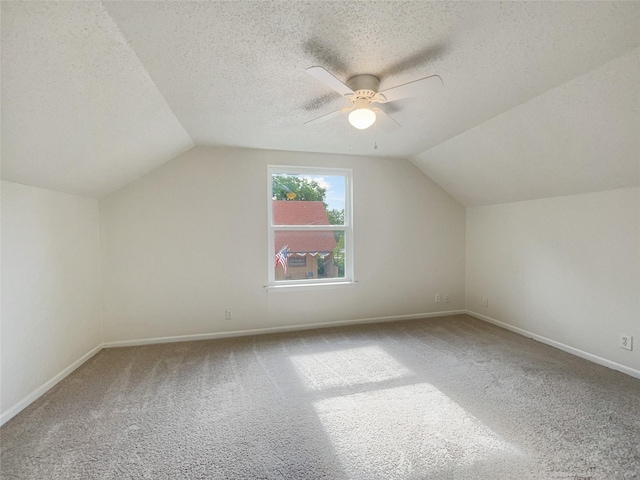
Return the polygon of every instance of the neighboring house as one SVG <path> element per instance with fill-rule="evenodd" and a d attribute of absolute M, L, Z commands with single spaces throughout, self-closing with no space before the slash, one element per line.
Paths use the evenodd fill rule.
<path fill-rule="evenodd" d="M 332 231 L 275 231 L 275 253 L 279 252 L 283 247 L 288 246 L 286 271 L 281 265 L 276 265 L 275 279 L 280 280 L 331 277 L 336 277 L 338 273 L 337 268 L 333 263 L 333 251 L 336 246 L 336 240 Z M 324 203 L 320 201 L 297 201 L 273 200 L 273 217 L 275 225 L 330 225 Z"/>

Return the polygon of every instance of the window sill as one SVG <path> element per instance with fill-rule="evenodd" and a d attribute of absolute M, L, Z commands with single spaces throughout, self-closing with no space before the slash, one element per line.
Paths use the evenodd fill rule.
<path fill-rule="evenodd" d="M 266 293 L 281 293 L 286 292 L 319 290 L 347 288 L 354 287 L 357 282 L 353 281 L 341 281 L 337 282 L 322 282 L 316 283 L 294 284 L 273 285 L 265 286 Z"/>

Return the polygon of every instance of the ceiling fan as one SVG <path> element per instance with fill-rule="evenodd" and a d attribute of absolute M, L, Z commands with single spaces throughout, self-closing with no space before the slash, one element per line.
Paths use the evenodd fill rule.
<path fill-rule="evenodd" d="M 352 105 L 321 116 L 304 123 L 308 125 L 323 122 L 348 112 L 349 123 L 354 127 L 362 130 L 368 128 L 378 120 L 383 128 L 388 131 L 393 131 L 401 126 L 382 110 L 371 105 L 377 103 L 382 104 L 426 93 L 431 86 L 437 84 L 443 85 L 442 79 L 438 75 L 434 75 L 396 86 L 380 92 L 379 89 L 380 79 L 374 75 L 366 74 L 357 75 L 349 78 L 345 84 L 324 68 L 319 66 L 314 66 L 306 69 L 307 73 L 338 93 L 351 102 Z"/>

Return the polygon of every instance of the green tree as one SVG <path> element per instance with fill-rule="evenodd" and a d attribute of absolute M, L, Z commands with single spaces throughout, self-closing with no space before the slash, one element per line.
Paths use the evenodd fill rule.
<path fill-rule="evenodd" d="M 329 218 L 329 223 L 332 225 L 343 225 L 344 223 L 344 210 L 332 209 L 331 210 L 327 210 L 328 220 Z"/>
<path fill-rule="evenodd" d="M 345 255 L 344 250 L 345 249 L 344 242 L 344 236 L 343 232 L 335 232 L 336 238 L 336 245 L 333 250 L 333 259 L 334 265 L 338 266 L 338 276 L 343 278 L 345 270 L 344 263 L 345 260 L 344 255 Z"/>
<path fill-rule="evenodd" d="M 338 267 L 338 277 L 344 277 L 344 232 L 340 231 L 334 231 L 334 236 L 336 241 L 336 245 L 333 250 L 333 259 L 334 265 Z M 340 210 L 336 209 L 327 210 L 330 225 L 344 225 L 344 209 Z"/>
<path fill-rule="evenodd" d="M 295 193 L 295 197 L 288 200 L 301 201 L 320 201 L 324 202 L 326 194 L 326 189 L 321 187 L 315 180 L 310 180 L 298 176 L 282 175 L 273 175 L 273 197 L 277 200 L 287 200 L 287 193 Z"/>

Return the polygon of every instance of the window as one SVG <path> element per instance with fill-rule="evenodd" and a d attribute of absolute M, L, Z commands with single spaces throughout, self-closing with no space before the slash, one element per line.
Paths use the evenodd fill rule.
<path fill-rule="evenodd" d="M 270 166 L 268 170 L 269 262 L 269 285 L 304 285 L 353 282 L 353 265 L 351 203 L 351 170 L 282 166 Z"/>

